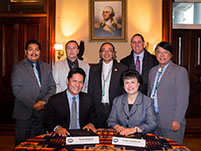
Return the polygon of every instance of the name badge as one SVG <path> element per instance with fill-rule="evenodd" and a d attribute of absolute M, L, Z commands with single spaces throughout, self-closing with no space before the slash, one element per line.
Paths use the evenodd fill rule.
<path fill-rule="evenodd" d="M 66 143 L 67 145 L 82 144 L 99 144 L 99 136 L 83 136 L 85 137 L 79 136 L 81 137 L 66 137 Z"/>
<path fill-rule="evenodd" d="M 129 138 L 119 137 L 113 137 L 112 140 L 112 144 L 117 145 L 131 146 L 140 147 L 145 147 L 146 145 L 146 140 L 142 139 Z"/>

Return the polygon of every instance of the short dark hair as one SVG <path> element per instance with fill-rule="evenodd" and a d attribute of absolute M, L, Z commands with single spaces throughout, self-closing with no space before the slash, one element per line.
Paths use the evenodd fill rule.
<path fill-rule="evenodd" d="M 143 83 L 142 77 L 141 76 L 138 72 L 138 71 L 131 69 L 129 69 L 125 71 L 121 74 L 121 85 L 124 86 L 124 81 L 125 79 L 136 78 L 139 84 L 140 84 L 140 89 Z"/>
<path fill-rule="evenodd" d="M 165 41 L 160 41 L 162 42 L 158 43 L 155 49 L 155 53 L 157 53 L 157 48 L 160 47 L 166 50 L 168 50 L 173 56 L 173 49 L 171 45 L 171 44 Z"/>
<path fill-rule="evenodd" d="M 99 52 L 101 52 L 102 47 L 106 44 L 108 44 L 112 46 L 113 50 L 113 52 L 115 52 L 115 48 L 113 44 L 109 42 L 105 42 L 103 43 L 102 43 L 100 47 Z"/>
<path fill-rule="evenodd" d="M 41 44 L 36 40 L 31 40 L 27 41 L 25 46 L 25 50 L 27 50 L 29 45 L 32 44 L 37 44 L 40 50 L 41 50 Z"/>
<path fill-rule="evenodd" d="M 71 40 L 67 42 L 65 46 L 65 50 L 67 50 L 67 45 L 72 42 L 76 44 L 78 48 L 79 46 L 77 42 L 78 41 L 72 40 Z"/>
<path fill-rule="evenodd" d="M 133 39 L 135 36 L 140 36 L 143 42 L 144 42 L 144 38 L 141 34 L 137 33 L 138 34 L 134 34 L 131 39 L 131 43 Z"/>
<path fill-rule="evenodd" d="M 67 78 L 69 79 L 67 80 L 70 80 L 74 74 L 81 74 L 83 77 L 83 83 L 84 83 L 86 75 L 83 69 L 81 68 L 73 68 L 75 69 L 71 69 L 68 74 Z"/>

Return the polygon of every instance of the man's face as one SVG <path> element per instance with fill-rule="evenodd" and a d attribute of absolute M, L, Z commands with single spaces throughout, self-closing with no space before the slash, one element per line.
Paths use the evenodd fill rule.
<path fill-rule="evenodd" d="M 101 49 L 100 55 L 104 62 L 107 63 L 108 63 L 113 60 L 113 58 L 115 54 L 113 48 L 110 44 L 104 44 Z"/>
<path fill-rule="evenodd" d="M 156 51 L 156 58 L 158 61 L 161 67 L 163 67 L 167 64 L 168 64 L 172 57 L 172 54 L 167 50 L 163 49 L 163 48 L 158 46 L 157 50 Z"/>
<path fill-rule="evenodd" d="M 69 60 L 74 61 L 76 60 L 77 56 L 77 55 L 79 52 L 79 50 L 77 44 L 75 42 L 72 42 L 68 43 L 68 44 L 66 48 L 66 53 Z"/>
<path fill-rule="evenodd" d="M 75 95 L 79 94 L 82 89 L 83 85 L 83 80 L 84 80 L 82 75 L 78 73 L 74 74 L 73 75 L 69 80 L 68 78 L 66 81 L 66 83 L 68 87 L 68 91 L 72 94 L 71 95 L 75 96 Z"/>
<path fill-rule="evenodd" d="M 40 56 L 40 50 L 38 45 L 36 44 L 29 44 L 27 50 L 25 50 L 25 55 L 27 58 L 28 59 L 33 62 L 37 62 L 39 60 Z"/>
<path fill-rule="evenodd" d="M 110 18 L 112 12 L 111 8 L 107 7 L 105 7 L 102 14 L 104 20 L 106 20 L 110 19 Z"/>
<path fill-rule="evenodd" d="M 131 42 L 131 47 L 133 51 L 137 54 L 139 54 L 143 52 L 144 50 L 144 43 L 141 37 L 140 36 L 137 36 L 133 37 L 133 38 Z"/>

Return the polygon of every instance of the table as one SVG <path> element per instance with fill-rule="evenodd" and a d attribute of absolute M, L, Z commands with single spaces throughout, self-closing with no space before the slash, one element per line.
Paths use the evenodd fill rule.
<path fill-rule="evenodd" d="M 56 133 L 50 133 L 34 137 L 35 138 L 28 139 L 24 142 L 15 147 L 14 151 L 21 151 L 25 150 L 28 151 L 30 150 L 35 151 L 33 150 L 42 151 L 56 151 L 54 150 L 61 151 L 73 151 L 71 150 L 78 151 L 92 151 L 96 150 L 100 151 L 102 150 L 106 151 L 108 150 L 112 151 L 115 150 L 119 151 L 122 150 L 126 151 L 127 150 L 131 150 L 142 151 L 147 150 L 151 151 L 156 150 L 180 151 L 190 151 L 187 147 L 183 146 L 172 140 L 161 137 L 156 135 L 150 134 L 149 133 L 143 136 L 144 139 L 146 139 L 146 146 L 145 148 L 139 147 L 123 146 L 117 145 L 113 145 L 112 142 L 112 136 L 116 136 L 117 134 L 116 130 L 110 129 L 98 129 L 97 133 L 99 136 L 99 144 L 93 145 L 66 145 L 65 141 L 65 137 L 58 136 Z"/>

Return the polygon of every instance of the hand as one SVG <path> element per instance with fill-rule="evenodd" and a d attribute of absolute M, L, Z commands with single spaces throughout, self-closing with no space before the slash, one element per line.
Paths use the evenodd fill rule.
<path fill-rule="evenodd" d="M 87 129 L 87 131 L 92 130 L 95 134 L 97 130 L 96 129 L 93 125 L 94 124 L 89 124 L 91 123 L 87 124 L 87 125 L 83 127 L 83 129 Z"/>
<path fill-rule="evenodd" d="M 124 127 L 119 125 L 115 125 L 114 128 L 118 133 L 122 132 L 125 128 Z"/>
<path fill-rule="evenodd" d="M 124 135 L 127 136 L 131 134 L 133 134 L 137 131 L 136 130 L 135 128 L 125 128 L 124 130 L 120 132 L 120 135 Z"/>
<path fill-rule="evenodd" d="M 64 128 L 60 126 L 56 129 L 56 134 L 57 132 L 59 136 L 66 137 L 67 135 L 70 136 L 70 133 Z"/>
<path fill-rule="evenodd" d="M 172 130 L 176 132 L 177 131 L 179 130 L 181 126 L 179 122 L 176 121 L 172 121 Z"/>
<path fill-rule="evenodd" d="M 39 111 L 43 109 L 44 109 L 45 105 L 45 102 L 41 100 L 39 101 L 38 102 L 34 104 L 33 109 L 37 111 Z"/>

